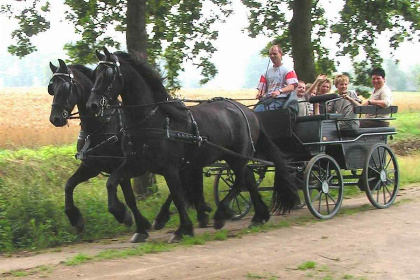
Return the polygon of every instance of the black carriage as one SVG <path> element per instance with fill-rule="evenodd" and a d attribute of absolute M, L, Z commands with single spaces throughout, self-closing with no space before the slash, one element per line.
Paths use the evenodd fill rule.
<path fill-rule="evenodd" d="M 278 147 L 290 157 L 297 175 L 302 182 L 301 187 L 302 206 L 306 204 L 311 213 L 318 219 L 329 219 L 336 215 L 340 208 L 344 195 L 344 186 L 356 186 L 361 190 L 365 192 L 370 202 L 377 208 L 388 208 L 394 201 L 398 191 L 399 174 L 397 160 L 391 148 L 387 145 L 388 141 L 396 132 L 395 127 L 384 127 L 349 129 L 340 129 L 339 122 L 344 120 L 341 114 L 326 113 L 314 116 L 295 117 L 287 108 L 281 110 L 262 112 L 258 114 L 271 138 L 277 143 Z M 224 164 L 213 165 L 206 175 L 216 175 L 214 181 L 214 196 L 216 205 L 233 184 L 235 180 L 233 172 Z M 245 190 L 232 200 L 230 205 L 236 214 L 233 219 L 240 219 L 248 213 L 252 206 Z M 253 170 L 260 191 L 272 190 L 272 186 L 266 186 L 264 180 L 267 173 L 273 171 L 273 166 L 254 162 L 247 166 Z M 355 113 L 359 115 L 359 120 L 366 114 L 392 114 L 386 120 L 396 119 L 391 116 L 397 112 L 397 106 L 391 106 L 387 108 L 380 108 L 376 106 L 360 106 L 355 108 Z M 339 97 L 335 93 L 319 98 L 311 99 L 311 102 L 321 102 L 325 105 Z"/>

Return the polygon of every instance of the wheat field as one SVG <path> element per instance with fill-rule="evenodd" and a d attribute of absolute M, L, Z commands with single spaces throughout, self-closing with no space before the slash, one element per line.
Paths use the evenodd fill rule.
<path fill-rule="evenodd" d="M 76 141 L 79 130 L 79 120 L 70 120 L 69 125 L 61 128 L 54 127 L 49 121 L 52 98 L 47 92 L 47 87 L 33 87 L 29 88 L 0 88 L 0 149 L 5 149 L 34 148 L 49 145 L 62 145 L 71 144 Z M 250 105 L 255 104 L 255 99 L 256 90 L 252 89 L 232 90 L 185 89 L 175 92 L 178 97 L 191 100 L 204 100 L 216 97 L 223 97 L 240 100 L 243 104 Z M 399 106 L 399 111 L 420 111 L 420 93 L 410 92 L 394 92 L 394 104 Z M 187 103 L 187 105 L 192 105 L 195 103 Z"/>
<path fill-rule="evenodd" d="M 0 149 L 5 149 L 34 148 L 49 145 L 63 145 L 75 143 L 79 130 L 79 120 L 70 120 L 68 126 L 57 128 L 52 125 L 49 121 L 52 99 L 53 97 L 47 93 L 47 87 L 24 87 L 20 88 L 0 88 Z M 195 90 L 181 90 L 175 93 L 178 97 L 187 99 L 198 100 L 207 99 L 215 97 L 226 97 L 234 99 L 255 97 L 255 90 L 249 89 L 229 91 L 219 90 L 208 90 L 199 89 Z M 251 100 L 243 103 L 251 104 L 256 103 Z M 195 103 L 189 103 L 186 105 L 192 105 Z"/>

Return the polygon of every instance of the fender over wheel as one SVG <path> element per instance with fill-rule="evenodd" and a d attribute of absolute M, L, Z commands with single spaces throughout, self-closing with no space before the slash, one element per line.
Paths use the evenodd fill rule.
<path fill-rule="evenodd" d="M 343 179 L 339 165 L 332 157 L 324 154 L 319 154 L 311 159 L 306 166 L 304 174 L 304 184 L 303 188 L 306 205 L 312 214 L 319 219 L 329 219 L 336 215 L 342 204 L 344 187 Z"/>

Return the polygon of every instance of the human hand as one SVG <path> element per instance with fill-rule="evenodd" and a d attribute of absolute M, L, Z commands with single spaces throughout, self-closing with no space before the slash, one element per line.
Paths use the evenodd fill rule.
<path fill-rule="evenodd" d="M 275 97 L 281 94 L 279 90 L 276 90 L 272 92 L 271 95 L 273 97 Z"/>
<path fill-rule="evenodd" d="M 328 77 L 324 74 L 320 74 L 317 76 L 317 80 L 323 80 L 327 78 Z"/>
<path fill-rule="evenodd" d="M 343 98 L 347 100 L 351 101 L 354 99 L 352 98 L 348 95 L 347 94 L 343 94 L 342 97 Z"/>

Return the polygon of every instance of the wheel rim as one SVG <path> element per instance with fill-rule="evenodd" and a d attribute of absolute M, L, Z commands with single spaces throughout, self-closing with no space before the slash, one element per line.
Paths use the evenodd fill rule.
<path fill-rule="evenodd" d="M 398 166 L 395 155 L 387 145 L 379 144 L 372 148 L 366 160 L 363 175 L 363 179 L 366 193 L 369 200 L 376 208 L 388 208 L 394 201 L 398 192 L 399 178 Z"/>
<path fill-rule="evenodd" d="M 233 172 L 229 169 L 221 169 L 216 176 L 214 184 L 214 192 L 215 202 L 218 207 L 220 202 L 232 188 L 235 181 L 235 176 Z M 243 218 L 250 210 L 252 205 L 248 191 L 242 191 L 230 201 L 229 206 L 235 213 L 231 220 L 238 220 Z"/>
<path fill-rule="evenodd" d="M 333 217 L 338 211 L 341 205 L 343 197 L 343 180 L 340 168 L 334 159 L 327 155 L 318 155 L 312 159 L 306 166 L 304 178 L 304 187 L 305 201 L 308 208 L 314 216 L 320 219 L 328 219 Z"/>

